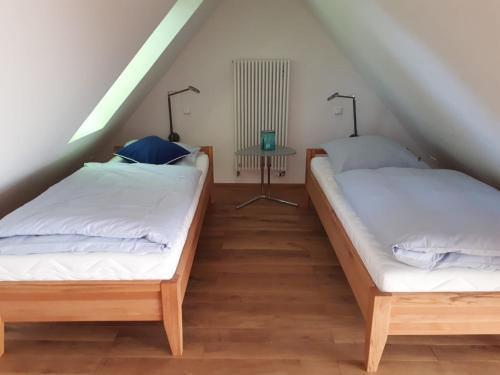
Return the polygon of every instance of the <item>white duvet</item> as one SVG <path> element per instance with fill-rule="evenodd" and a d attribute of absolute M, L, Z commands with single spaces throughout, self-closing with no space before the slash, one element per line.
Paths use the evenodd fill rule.
<path fill-rule="evenodd" d="M 354 170 L 337 174 L 335 178 L 349 202 L 368 229 L 388 251 L 392 251 L 398 260 L 410 265 L 428 269 L 441 268 L 454 266 L 489 269 L 500 269 L 500 192 L 493 188 L 457 171 L 404 168 L 382 168 L 373 170 Z"/>
<path fill-rule="evenodd" d="M 100 251 L 149 253 L 166 251 L 175 240 L 193 199 L 201 173 L 199 169 L 191 167 L 138 164 L 106 163 L 87 163 L 84 167 L 52 187 L 32 201 L 0 220 L 0 254 L 14 254 L 18 255 L 53 252 L 73 252 Z"/>

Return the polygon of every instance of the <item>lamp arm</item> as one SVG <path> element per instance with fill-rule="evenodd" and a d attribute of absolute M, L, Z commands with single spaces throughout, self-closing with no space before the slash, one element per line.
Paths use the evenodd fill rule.
<path fill-rule="evenodd" d="M 338 95 L 336 96 L 342 98 L 355 99 L 355 96 L 339 95 L 341 94 Z"/>
<path fill-rule="evenodd" d="M 354 132 L 350 137 L 358 137 L 357 120 L 356 99 L 354 95 L 350 96 L 346 95 L 342 95 L 337 92 L 334 93 L 327 98 L 327 102 L 336 98 L 340 98 L 351 99 L 353 102 L 353 112 L 354 128 Z"/>
<path fill-rule="evenodd" d="M 173 142 L 177 142 L 181 139 L 180 138 L 178 134 L 174 132 L 173 127 L 172 109 L 171 104 L 171 96 L 173 96 L 190 90 L 191 89 L 187 88 L 182 90 L 172 92 L 168 92 L 168 110 L 169 114 L 170 132 L 168 137 L 169 141 Z"/>
<path fill-rule="evenodd" d="M 352 137 L 356 137 L 358 136 L 357 123 L 357 116 L 356 103 L 356 99 L 353 95 L 352 100 L 353 98 L 353 110 L 354 128 L 354 134 L 350 136 Z"/>
<path fill-rule="evenodd" d="M 168 101 L 169 120 L 170 124 L 170 133 L 168 137 L 169 141 L 173 142 L 177 142 L 181 139 L 180 138 L 178 134 L 174 132 L 173 127 L 172 109 L 171 106 L 171 96 L 172 96 L 183 93 L 189 91 L 194 91 L 194 92 L 199 94 L 200 90 L 195 87 L 191 86 L 189 86 L 185 89 L 169 92 L 167 93 Z"/>
<path fill-rule="evenodd" d="M 168 92 L 168 97 L 176 95 L 190 90 L 190 88 L 188 88 L 181 90 L 172 92 Z"/>
<path fill-rule="evenodd" d="M 169 120 L 170 130 L 170 134 L 173 134 L 173 124 L 172 117 L 171 100 L 170 95 L 168 95 L 168 104 Z"/>

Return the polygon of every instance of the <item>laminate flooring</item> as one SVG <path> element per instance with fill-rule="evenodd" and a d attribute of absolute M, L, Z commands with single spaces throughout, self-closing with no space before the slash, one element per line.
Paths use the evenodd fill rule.
<path fill-rule="evenodd" d="M 271 202 L 260 202 L 236 211 L 234 205 L 257 193 L 257 186 L 220 185 L 215 187 L 214 202 L 208 210 L 184 304 L 184 357 L 171 358 L 161 323 L 6 324 L 6 353 L 0 360 L 0 374 L 27 374 L 222 374 L 240 375 L 253 374 L 310 374 L 347 375 L 362 374 L 364 323 L 358 307 L 314 209 L 288 207 Z M 441 336 L 405 337 L 389 337 L 378 374 L 431 375 L 500 374 L 500 336 Z M 273 193 L 287 199 L 303 202 L 305 194 L 302 186 L 276 186 Z"/>

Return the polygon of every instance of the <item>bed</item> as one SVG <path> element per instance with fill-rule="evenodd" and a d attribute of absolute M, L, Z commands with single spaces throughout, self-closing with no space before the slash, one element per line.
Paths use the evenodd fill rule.
<path fill-rule="evenodd" d="M 20 255 L 2 255 L 0 272 L 0 303 L 0 353 L 4 354 L 4 324 L 11 322 L 135 321 L 162 321 L 173 356 L 183 355 L 182 305 L 187 286 L 204 217 L 209 203 L 213 178 L 213 150 L 210 145 L 201 148 L 195 164 L 201 172 L 193 198 L 178 237 L 167 253 L 133 254 L 108 252 L 80 254 L 63 253 Z"/>
<path fill-rule="evenodd" d="M 367 372 L 377 371 L 388 335 L 455 335 L 478 334 L 500 334 L 500 280 L 498 272 L 457 269 L 446 269 L 431 272 L 414 268 L 409 273 L 409 266 L 400 263 L 383 253 L 378 252 L 370 239 L 361 232 L 355 216 L 340 192 L 331 187 L 333 175 L 325 149 L 308 149 L 306 155 L 306 180 L 307 202 L 314 205 L 346 276 L 366 323 L 365 354 Z"/>

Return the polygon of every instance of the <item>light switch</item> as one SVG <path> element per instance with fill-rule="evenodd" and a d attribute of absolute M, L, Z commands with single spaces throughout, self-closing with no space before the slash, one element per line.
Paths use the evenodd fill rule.
<path fill-rule="evenodd" d="M 184 115 L 190 115 L 191 113 L 190 108 L 188 107 L 184 107 L 183 111 Z"/>
<path fill-rule="evenodd" d="M 337 115 L 342 115 L 343 113 L 343 107 L 341 106 L 334 106 L 333 111 L 334 109 L 334 114 Z"/>

